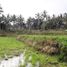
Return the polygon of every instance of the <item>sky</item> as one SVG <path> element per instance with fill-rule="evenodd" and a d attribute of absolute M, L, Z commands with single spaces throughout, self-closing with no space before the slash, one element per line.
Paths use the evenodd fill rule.
<path fill-rule="evenodd" d="M 31 16 L 32 17 L 36 16 L 34 15 L 37 14 L 39 12 L 40 13 L 44 11 L 45 9 L 47 11 L 47 15 L 48 13 L 51 17 L 54 13 L 56 15 L 67 12 L 67 0 L 0 0 L 0 3 L 3 9 L 5 15 L 10 14 L 10 15 L 17 14 L 15 15 L 20 15 L 20 14 L 26 19 Z"/>

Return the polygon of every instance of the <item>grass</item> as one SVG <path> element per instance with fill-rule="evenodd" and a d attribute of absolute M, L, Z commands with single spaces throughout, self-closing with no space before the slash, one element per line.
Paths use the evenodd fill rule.
<path fill-rule="evenodd" d="M 53 39 L 59 41 L 57 42 L 61 42 L 59 43 L 65 46 L 67 46 L 67 35 L 21 35 L 22 40 L 23 38 L 23 37 L 27 39 L 34 40 L 35 41 L 42 40 Z M 59 55 L 54 56 L 50 56 L 39 52 L 37 53 L 39 54 L 35 53 L 36 51 L 34 52 L 35 54 L 35 57 L 37 54 L 38 57 L 35 58 L 38 58 L 39 56 L 39 60 L 42 64 L 43 66 L 42 67 L 49 62 L 56 62 L 60 65 L 57 66 L 62 67 L 67 67 L 66 63 L 64 63 L 58 62 Z M 33 61 L 35 61 L 34 58 Z M 56 66 L 56 65 L 55 64 L 55 66 Z M 52 67 L 52 66 L 51 65 L 51 67 Z"/>
<path fill-rule="evenodd" d="M 16 40 L 16 38 L 12 37 L 0 37 L 0 57 L 4 57 L 4 54 L 11 55 L 15 54 L 16 52 L 16 54 L 24 50 L 22 49 L 26 46 L 24 45 L 23 44 L 23 43 Z"/>
<path fill-rule="evenodd" d="M 0 37 L 0 57 L 3 58 L 5 53 L 6 54 L 9 56 L 10 55 L 14 55 L 24 51 L 25 47 L 27 50 L 25 56 L 26 57 L 26 61 L 29 61 L 27 60 L 31 54 L 32 58 L 32 60 L 31 61 L 34 66 L 36 62 L 39 61 L 41 65 L 41 67 L 47 67 L 47 65 L 50 67 L 48 63 L 49 62 L 56 62 L 60 65 L 57 67 L 67 67 L 66 63 L 64 63 L 58 62 L 58 57 L 60 56 L 57 55 L 53 56 L 47 55 L 43 53 L 36 51 L 34 48 L 27 45 L 20 41 L 16 40 L 16 38 L 14 37 Z M 25 38 L 28 38 L 36 41 L 39 40 L 50 39 L 52 39 L 50 38 L 55 39 L 64 45 L 67 45 L 67 36 L 65 35 L 52 35 L 54 36 L 50 35 L 21 35 L 22 37 L 25 36 Z M 56 65 L 53 66 L 52 64 L 51 67 L 56 67 Z"/>
<path fill-rule="evenodd" d="M 30 39 L 36 41 L 40 40 L 53 39 L 58 41 L 64 45 L 67 45 L 67 35 L 23 35 L 26 39 Z"/>

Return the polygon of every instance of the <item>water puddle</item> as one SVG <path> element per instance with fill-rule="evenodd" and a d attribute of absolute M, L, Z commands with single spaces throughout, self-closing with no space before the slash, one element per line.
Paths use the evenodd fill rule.
<path fill-rule="evenodd" d="M 2 60 L 1 62 L 0 60 L 0 67 L 20 67 L 20 62 L 23 66 L 24 62 L 24 54 L 20 54 L 19 56 L 15 56 L 11 58 Z"/>
<path fill-rule="evenodd" d="M 0 67 L 19 67 L 21 66 L 24 67 L 22 66 L 27 67 L 33 67 L 33 65 L 31 61 L 32 61 L 32 55 L 28 57 L 30 58 L 26 59 L 25 60 L 25 55 L 26 49 L 23 53 L 17 56 L 14 56 L 10 58 L 7 57 L 7 55 L 5 55 L 5 59 L 1 60 L 0 61 Z M 39 61 L 36 62 L 34 67 L 41 67 L 39 65 Z M 28 62 L 24 62 L 27 61 L 28 60 Z"/>

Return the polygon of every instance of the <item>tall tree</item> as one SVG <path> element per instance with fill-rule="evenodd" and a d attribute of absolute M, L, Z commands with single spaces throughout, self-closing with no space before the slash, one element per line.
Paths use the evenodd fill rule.
<path fill-rule="evenodd" d="M 35 16 L 38 22 L 37 23 L 37 28 L 40 29 L 41 28 L 42 20 L 43 20 L 41 14 L 39 13 L 37 13 L 36 16 Z"/>
<path fill-rule="evenodd" d="M 1 5 L 0 6 L 0 23 L 2 19 L 1 19 L 3 11 Z"/>
<path fill-rule="evenodd" d="M 41 16 L 43 21 L 46 21 L 47 19 L 47 14 L 46 10 L 44 10 Z"/>
<path fill-rule="evenodd" d="M 20 15 L 17 19 L 18 25 L 20 29 L 25 28 L 24 18 Z"/>
<path fill-rule="evenodd" d="M 15 14 L 11 17 L 11 21 L 14 21 L 14 24 L 17 20 L 17 18 Z"/>
<path fill-rule="evenodd" d="M 30 31 L 31 28 L 31 25 L 32 19 L 30 16 L 27 20 L 27 27 Z"/>

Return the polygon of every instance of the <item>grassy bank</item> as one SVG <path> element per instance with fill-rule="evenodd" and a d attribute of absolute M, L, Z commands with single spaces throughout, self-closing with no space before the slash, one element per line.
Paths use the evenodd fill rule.
<path fill-rule="evenodd" d="M 67 46 L 67 35 L 21 35 L 20 38 L 21 36 L 21 41 L 23 41 L 23 39 L 26 40 L 39 41 L 44 40 L 48 40 L 52 39 L 57 41 L 58 42 L 63 46 Z M 59 67 L 67 67 L 66 63 L 63 63 L 62 61 L 62 63 L 58 61 L 59 55 L 55 55 L 53 56 L 47 55 L 43 53 L 38 52 L 37 54 L 35 50 L 35 54 L 36 53 L 35 55 L 37 55 L 39 58 L 40 63 L 41 62 L 43 66 L 41 67 L 45 67 L 46 64 L 46 67 L 48 66 L 49 67 L 53 67 L 53 65 L 56 67 L 58 66 Z M 57 64 L 48 64 L 51 62 L 52 63 L 56 62 L 54 63 L 58 63 Z M 36 46 L 37 46 L 37 45 L 36 44 Z M 31 48 L 32 48 L 32 47 L 31 46 Z M 33 58 L 33 60 L 34 60 L 34 59 Z"/>
<path fill-rule="evenodd" d="M 66 63 L 64 63 L 58 62 L 58 59 L 59 55 L 52 56 L 48 55 L 45 54 L 37 51 L 32 47 L 31 47 L 24 43 L 20 41 L 16 40 L 16 38 L 14 37 L 0 37 L 0 57 L 3 58 L 4 56 L 4 54 L 10 55 L 14 55 L 19 54 L 19 53 L 24 51 L 25 47 L 27 49 L 26 52 L 25 56 L 26 54 L 26 59 L 27 59 L 28 59 L 30 55 L 32 56 L 32 60 L 31 61 L 34 66 L 36 62 L 39 61 L 41 66 L 42 67 L 58 67 L 56 66 L 61 67 L 67 67 Z M 51 38 L 55 39 L 64 45 L 67 45 L 67 39 L 66 35 L 54 35 L 56 36 L 49 35 L 51 36 L 47 35 L 21 35 L 21 39 L 23 37 L 31 39 L 36 41 L 39 40 L 50 39 Z M 54 62 L 58 64 L 50 64 L 50 62 L 54 63 Z M 28 60 L 25 60 L 27 61 L 28 61 Z"/>

